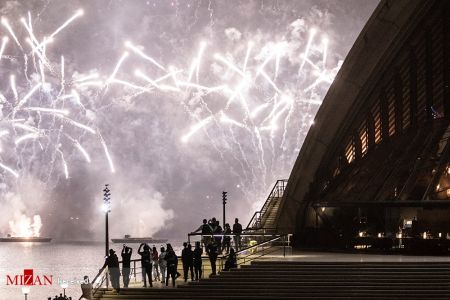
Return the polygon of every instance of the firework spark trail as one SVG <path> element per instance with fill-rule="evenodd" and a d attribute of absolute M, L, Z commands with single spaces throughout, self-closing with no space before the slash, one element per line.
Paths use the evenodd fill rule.
<path fill-rule="evenodd" d="M 16 43 L 23 52 L 23 48 L 16 36 L 7 19 L 3 17 L 2 17 L 0 22 L 7 30 Z"/>
<path fill-rule="evenodd" d="M 11 168 L 7 166 L 2 163 L 0 163 L 0 167 L 6 171 L 12 174 L 14 177 L 19 178 L 19 173 L 15 171 Z"/>
<path fill-rule="evenodd" d="M 56 151 L 60 154 L 62 166 L 64 171 L 65 177 L 67 179 L 69 179 L 69 175 L 68 166 L 63 153 L 61 150 L 57 149 Z"/>
<path fill-rule="evenodd" d="M 250 42 L 249 40 L 248 45 L 246 53 L 242 71 L 245 73 L 246 71 L 247 66 L 250 54 L 252 49 L 254 45 L 254 44 L 251 40 Z"/>
<path fill-rule="evenodd" d="M 34 140 L 35 139 L 39 138 L 40 135 L 37 133 L 28 133 L 30 134 L 26 134 L 18 138 L 14 141 L 15 145 L 18 145 L 23 142 L 30 139 Z"/>
<path fill-rule="evenodd" d="M 300 70 L 302 70 L 304 66 L 309 53 L 309 51 L 311 47 L 314 37 L 317 31 L 315 28 L 312 28 L 309 33 L 309 36 L 308 41 L 306 46 L 305 51 L 302 56 L 303 56 L 303 60 L 300 66 Z"/>
<path fill-rule="evenodd" d="M 199 52 L 196 61 L 196 79 L 198 83 L 199 81 L 199 72 L 201 64 L 201 60 L 203 55 L 203 53 L 206 47 L 206 42 L 201 42 Z"/>
<path fill-rule="evenodd" d="M 126 43 L 125 41 L 125 46 L 129 48 L 135 52 L 137 54 L 146 60 L 149 61 L 159 68 L 164 71 L 166 71 L 166 69 L 154 59 L 151 57 L 147 55 L 138 48 L 131 43 L 132 42 L 127 41 Z"/>
<path fill-rule="evenodd" d="M 51 39 L 54 37 L 61 31 L 66 27 L 72 22 L 76 19 L 84 14 L 84 11 L 81 9 L 79 9 L 76 13 L 65 22 L 51 34 L 49 38 Z M 45 42 L 43 42 L 41 46 L 45 45 Z M 40 48 L 39 46 L 38 48 Z"/>
<path fill-rule="evenodd" d="M 64 94 L 66 83 L 65 58 L 61 55 L 59 72 L 55 72 L 47 56 L 47 52 L 53 38 L 77 18 L 82 15 L 82 11 L 78 11 L 51 34 L 45 36 L 40 43 L 33 31 L 30 12 L 28 15 L 28 22 L 22 17 L 20 21 L 25 29 L 27 35 L 24 39 L 29 45 L 31 50 L 28 54 L 24 53 L 20 40 L 6 19 L 2 18 L 1 25 L 6 28 L 10 35 L 23 53 L 23 75 L 31 87 L 21 99 L 18 90 L 15 76 L 11 73 L 10 86 L 14 101 L 10 103 L 4 95 L 0 94 L 0 102 L 3 102 L 3 109 L 7 108 L 3 120 L 11 124 L 13 130 L 12 135 L 15 147 L 11 147 L 15 154 L 17 168 L 21 170 L 32 164 L 33 159 L 36 155 L 36 145 L 45 153 L 51 149 L 48 172 L 44 181 L 48 183 L 52 174 L 56 160 L 61 159 L 66 177 L 68 179 L 68 163 L 62 150 L 61 134 L 67 135 L 63 123 L 67 123 L 75 128 L 81 129 L 83 133 L 89 132 L 93 134 L 97 134 L 96 130 L 87 125 L 72 118 L 68 118 L 69 110 L 64 108 L 65 104 L 64 100 L 70 97 L 75 99 L 74 103 L 86 111 L 81 101 L 81 97 L 75 89 L 81 86 L 84 90 L 90 86 L 94 86 L 93 82 L 82 78 L 72 81 L 69 85 L 76 84 L 69 95 Z M 28 57 L 32 57 L 35 71 L 40 74 L 40 82 L 33 84 L 28 77 Z M 86 149 L 75 139 L 70 144 L 83 155 L 87 162 L 92 161 Z M 55 96 L 53 92 L 54 88 L 46 83 L 46 74 L 49 80 L 59 79 L 59 92 Z M 6 57 L 4 54 L 9 37 L 3 37 L 0 49 L 0 59 Z M 1 168 L 17 177 L 19 173 L 3 164 Z M 39 141 L 41 137 L 46 141 L 45 146 Z M 57 135 L 52 138 L 53 133 L 58 126 Z M 108 153 L 107 153 L 109 164 L 113 164 Z M 52 116 L 49 123 L 46 114 Z M 100 76 L 96 75 L 89 78 L 95 79 Z M 103 146 L 107 150 L 106 145 L 103 141 Z M 117 72 L 120 62 L 115 70 Z M 21 116 L 16 119 L 16 114 Z M 47 127 L 41 129 L 41 125 Z M 26 140 L 31 142 L 25 144 Z M 29 161 L 27 165 L 24 160 Z M 49 73 L 45 74 L 48 68 Z M 50 102 L 45 102 L 50 98 Z"/>
<path fill-rule="evenodd" d="M 41 86 L 41 83 L 38 83 L 21 99 L 15 108 L 13 114 L 13 119 L 15 116 L 15 112 L 21 108 L 22 106 L 26 104 L 26 103 L 33 95 Z"/>
<path fill-rule="evenodd" d="M 18 94 L 16 84 L 15 77 L 16 76 L 12 74 L 11 76 L 10 74 L 10 86 L 14 96 L 15 101 L 17 102 L 18 100 Z"/>
<path fill-rule="evenodd" d="M 327 54 L 328 46 L 328 42 L 329 44 L 328 38 L 324 37 L 322 41 L 323 45 L 323 54 L 322 65 L 325 70 L 326 68 Z"/>
<path fill-rule="evenodd" d="M 103 149 L 109 165 L 111 173 L 115 173 L 115 167 L 111 156 L 109 152 L 109 150 L 101 134 L 99 134 L 99 135 Z"/>
<path fill-rule="evenodd" d="M 9 39 L 7 38 L 9 37 L 4 36 L 2 39 L 2 43 L 0 47 L 0 62 L 1 60 L 1 59 L 3 55 L 5 49 Z"/>
<path fill-rule="evenodd" d="M 106 82 L 107 84 L 115 79 L 115 77 L 119 69 L 124 61 L 129 55 L 129 53 L 125 51 L 120 58 L 115 67 L 112 73 L 109 77 L 107 81 Z"/>

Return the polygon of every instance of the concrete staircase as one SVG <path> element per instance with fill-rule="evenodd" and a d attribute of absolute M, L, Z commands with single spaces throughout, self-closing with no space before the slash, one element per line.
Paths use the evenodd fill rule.
<path fill-rule="evenodd" d="M 312 262 L 287 261 L 256 261 L 251 264 L 229 272 L 223 272 L 218 276 L 176 288 L 154 289 L 131 289 L 123 290 L 120 295 L 114 295 L 110 292 L 106 292 L 100 299 L 250 299 L 393 299 L 407 299 L 411 300 L 426 299 L 450 299 L 450 262 Z"/>

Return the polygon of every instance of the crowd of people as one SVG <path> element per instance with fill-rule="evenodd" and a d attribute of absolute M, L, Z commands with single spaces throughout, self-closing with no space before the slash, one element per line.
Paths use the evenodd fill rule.
<path fill-rule="evenodd" d="M 201 233 L 202 237 L 202 241 L 204 246 L 207 251 L 209 245 L 214 243 L 217 248 L 217 252 L 221 254 L 225 251 L 227 255 L 230 253 L 231 243 L 231 237 L 233 237 L 234 245 L 234 249 L 238 252 L 241 248 L 241 235 L 243 230 L 242 226 L 239 222 L 238 218 L 236 218 L 232 229 L 229 224 L 230 223 L 226 223 L 223 229 L 220 225 L 220 222 L 213 217 L 213 218 L 209 220 L 203 219 L 203 224 L 193 233 Z"/>
<path fill-rule="evenodd" d="M 55 295 L 55 297 L 54 298 L 48 297 L 48 300 L 72 300 L 72 297 L 68 297 L 64 295 L 61 292 L 60 296 Z"/>
<path fill-rule="evenodd" d="M 202 237 L 202 242 L 209 259 L 212 271 L 210 275 L 217 275 L 216 265 L 217 259 L 219 255 L 225 253 L 227 255 L 227 259 L 225 263 L 225 270 L 236 267 L 237 261 L 235 252 L 241 250 L 241 236 L 243 229 L 237 217 L 232 229 L 228 223 L 225 224 L 223 229 L 220 225 L 220 223 L 216 218 L 212 218 L 209 220 L 203 219 L 203 223 L 194 233 L 200 232 Z M 231 247 L 231 237 L 233 237 L 234 243 L 234 248 Z M 185 272 L 185 281 L 187 276 Z"/>
<path fill-rule="evenodd" d="M 197 281 L 202 278 L 202 256 L 206 252 L 211 265 L 211 275 L 217 275 L 216 264 L 218 256 L 224 253 L 227 255 L 224 270 L 228 270 L 236 267 L 237 263 L 236 254 L 241 248 L 241 242 L 242 226 L 236 218 L 232 229 L 227 222 L 223 229 L 215 218 L 208 220 L 204 219 L 202 224 L 196 232 L 201 232 L 202 238 L 202 243 L 197 241 L 193 250 L 191 245 L 186 242 L 184 243 L 181 258 L 183 269 L 184 281 L 187 282 L 189 273 L 192 281 Z M 155 245 L 151 248 L 148 244 L 141 243 L 137 251 L 140 257 L 143 287 L 153 287 L 153 282 L 158 281 L 168 286 L 171 279 L 174 288 L 175 286 L 175 281 L 181 275 L 178 271 L 178 257 L 170 243 L 158 250 Z M 120 266 L 119 258 L 114 250 L 110 249 L 101 270 L 107 267 L 108 269 L 111 286 L 118 292 L 120 292 L 120 277 L 122 277 L 123 288 L 129 287 L 131 270 L 131 258 L 133 253 L 133 249 L 124 244 L 121 252 L 122 264 L 122 270 Z M 82 285 L 83 296 L 79 299 L 89 299 L 92 288 L 92 284 Z M 233 236 L 234 247 L 231 247 L 231 240 Z"/>

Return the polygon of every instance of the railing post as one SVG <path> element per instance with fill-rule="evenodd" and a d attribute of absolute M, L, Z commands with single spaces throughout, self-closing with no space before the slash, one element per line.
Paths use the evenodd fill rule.
<path fill-rule="evenodd" d="M 283 238 L 283 257 L 287 256 L 286 255 L 286 235 L 284 235 Z"/>
<path fill-rule="evenodd" d="M 136 261 L 133 261 L 134 271 L 135 284 L 137 282 L 136 269 Z"/>

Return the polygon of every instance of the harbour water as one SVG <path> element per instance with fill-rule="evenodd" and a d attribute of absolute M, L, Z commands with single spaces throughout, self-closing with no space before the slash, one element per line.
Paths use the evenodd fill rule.
<path fill-rule="evenodd" d="M 0 300 L 7 300 L 24 299 L 21 286 L 7 285 L 7 278 L 8 274 L 12 278 L 16 275 L 22 275 L 25 269 L 33 269 L 34 276 L 38 276 L 51 275 L 53 279 L 53 284 L 44 286 L 31 286 L 27 299 L 30 300 L 46 300 L 49 296 L 53 297 L 63 292 L 59 284 L 63 281 L 70 281 L 65 294 L 77 300 L 81 294 L 79 281 L 80 282 L 86 274 L 92 279 L 101 267 L 104 261 L 105 249 L 104 243 L 98 242 L 52 242 L 50 243 L 0 243 Z M 174 247 L 175 251 L 179 254 L 181 247 L 182 241 L 169 241 Z M 112 244 L 111 242 L 110 247 L 115 249 L 120 259 L 120 252 L 123 244 Z M 138 244 L 132 244 L 133 252 L 132 259 L 139 259 L 137 252 Z M 160 245 L 156 245 L 159 251 Z"/>

